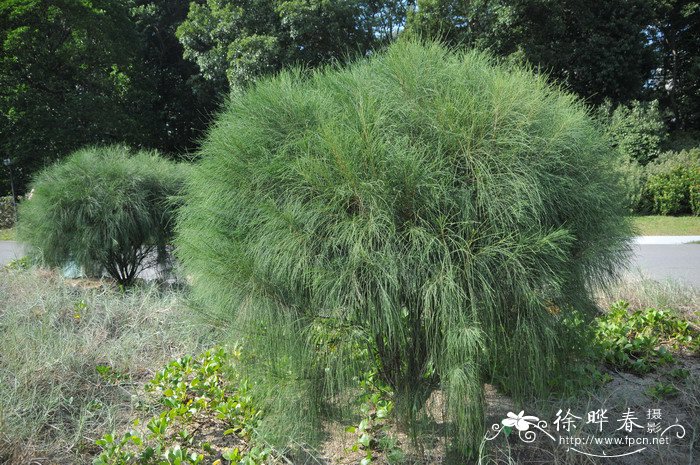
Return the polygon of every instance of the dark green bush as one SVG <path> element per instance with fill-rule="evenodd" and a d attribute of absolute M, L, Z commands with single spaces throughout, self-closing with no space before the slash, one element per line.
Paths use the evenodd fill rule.
<path fill-rule="evenodd" d="M 3 197 L 0 197 L 0 229 L 5 229 L 14 227 L 15 221 L 15 204 L 12 196 L 7 196 Z"/>
<path fill-rule="evenodd" d="M 654 162 L 646 167 L 647 180 L 645 189 L 653 208 L 653 212 L 662 215 L 670 215 L 689 214 L 700 215 L 700 148 L 678 152 L 667 152 Z"/>
<path fill-rule="evenodd" d="M 369 362 L 396 395 L 396 410 L 410 420 L 421 412 L 431 391 L 442 389 L 454 444 L 466 452 L 483 434 L 483 382 L 491 381 L 518 398 L 547 392 L 550 383 L 576 356 L 562 323 L 568 308 L 592 309 L 588 290 L 611 279 L 627 254 L 629 229 L 609 148 L 582 104 L 529 71 L 503 69 L 478 52 L 453 53 L 440 46 L 401 42 L 383 53 L 342 70 L 332 69 L 305 77 L 292 72 L 259 83 L 246 93 L 234 95 L 202 146 L 201 161 L 192 174 L 178 226 L 178 250 L 203 306 L 231 317 L 253 356 L 247 368 L 255 371 L 256 389 L 266 394 L 266 418 L 260 430 L 277 432 L 280 441 L 300 428 L 319 429 L 313 420 L 328 400 L 337 408 L 357 384 L 356 378 Z"/>
<path fill-rule="evenodd" d="M 47 265 L 60 266 L 72 261 L 87 270 L 99 271 L 103 268 L 122 285 L 130 285 L 141 267 L 156 256 L 162 259 L 172 233 L 174 206 L 169 199 L 179 194 L 184 182 L 184 168 L 149 152 L 132 153 L 121 146 L 89 148 L 78 151 L 65 160 L 47 168 L 36 177 L 32 186 L 34 190 L 31 199 L 22 202 L 19 213 L 18 237 L 30 245 L 37 258 Z"/>
<path fill-rule="evenodd" d="M 657 101 L 647 102 L 632 101 L 629 105 L 619 105 L 613 111 L 608 103 L 601 108 L 602 119 L 606 127 L 606 134 L 612 144 L 625 159 L 635 161 L 643 166 L 659 156 L 661 144 L 665 141 L 667 134 L 665 125 Z"/>

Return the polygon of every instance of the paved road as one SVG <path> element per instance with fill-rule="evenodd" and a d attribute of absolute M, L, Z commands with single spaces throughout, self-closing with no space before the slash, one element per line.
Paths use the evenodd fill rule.
<path fill-rule="evenodd" d="M 631 271 L 639 271 L 655 280 L 673 279 L 700 288 L 700 244 L 678 244 L 670 245 L 648 244 L 638 244 L 634 246 L 635 252 L 635 257 L 631 267 Z"/>
<path fill-rule="evenodd" d="M 642 243 L 634 246 L 635 252 L 635 257 L 629 271 L 635 273 L 639 271 L 653 279 L 662 280 L 671 279 L 680 281 L 700 288 L 700 244 L 675 244 L 669 245 L 647 244 Z M 0 241 L 0 266 L 6 264 L 10 261 L 21 256 L 23 248 L 15 241 Z"/>
<path fill-rule="evenodd" d="M 23 250 L 20 244 L 14 241 L 0 241 L 0 266 L 4 266 L 11 261 L 23 256 Z"/>

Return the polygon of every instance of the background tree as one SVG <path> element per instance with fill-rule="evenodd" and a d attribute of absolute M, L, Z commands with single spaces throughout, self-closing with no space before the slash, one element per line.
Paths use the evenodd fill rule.
<path fill-rule="evenodd" d="M 193 3 L 186 19 L 178 29 L 178 36 L 184 48 L 184 56 L 197 63 L 203 76 L 224 91 L 228 86 L 236 87 L 246 85 L 260 76 L 276 72 L 288 66 L 297 64 L 312 67 L 363 55 L 375 45 L 392 40 L 402 28 L 410 2 L 361 2 L 354 0 L 290 0 L 286 1 L 266 0 L 208 0 L 202 3 Z"/>
<path fill-rule="evenodd" d="M 116 1 L 96 0 L 91 2 L 60 0 L 50 2 L 27 0 L 7 0 L 0 3 L 0 153 L 13 159 L 17 183 L 21 191 L 31 174 L 42 166 L 85 144 L 124 141 L 139 144 L 144 142 L 147 132 L 148 108 L 143 105 L 138 84 L 142 71 L 139 61 L 138 48 L 139 38 L 124 4 Z"/>
<path fill-rule="evenodd" d="M 198 141 L 208 124 L 220 98 L 216 93 L 216 89 L 200 76 L 198 66 L 183 57 L 183 49 L 176 36 L 176 29 L 187 16 L 190 0 L 132 0 L 130 14 L 139 35 L 139 45 L 133 45 L 140 49 L 143 74 L 137 77 L 148 90 L 145 96 L 146 102 L 142 102 L 147 108 L 148 146 L 158 149 L 165 153 L 176 154 L 195 149 Z"/>
<path fill-rule="evenodd" d="M 653 18 L 652 3 L 648 0 L 605 0 L 601 1 L 555 0 L 419 0 L 417 9 L 409 16 L 408 31 L 428 38 L 435 37 L 454 43 L 466 44 L 488 49 L 497 54 L 529 63 L 545 72 L 591 103 L 597 104 L 608 98 L 616 102 L 623 102 L 640 96 L 653 65 L 653 56 L 645 30 Z"/>

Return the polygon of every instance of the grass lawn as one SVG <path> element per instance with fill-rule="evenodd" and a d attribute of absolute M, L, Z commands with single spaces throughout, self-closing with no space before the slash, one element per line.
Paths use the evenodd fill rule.
<path fill-rule="evenodd" d="M 640 216 L 632 218 L 634 225 L 638 231 L 638 235 L 649 236 L 667 236 L 676 235 L 680 236 L 687 235 L 700 235 L 700 217 L 688 216 L 677 217 L 665 216 Z"/>
<path fill-rule="evenodd" d="M 0 229 L 0 240 L 14 240 L 15 238 L 15 231 L 12 227 L 8 229 Z"/>

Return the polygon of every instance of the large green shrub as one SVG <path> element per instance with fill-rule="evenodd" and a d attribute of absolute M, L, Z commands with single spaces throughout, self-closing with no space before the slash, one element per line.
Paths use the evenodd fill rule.
<path fill-rule="evenodd" d="M 646 192 L 653 206 L 654 213 L 665 215 L 689 214 L 700 215 L 700 148 L 678 152 L 666 152 L 654 162 L 646 167 L 647 180 L 646 185 Z"/>
<path fill-rule="evenodd" d="M 178 225 L 178 250 L 203 306 L 231 317 L 254 356 L 248 368 L 255 371 L 256 389 L 266 392 L 266 419 L 260 430 L 299 435 L 298 427 L 318 428 L 312 421 L 328 400 L 337 407 L 349 398 L 343 389 L 357 384 L 353 379 L 369 362 L 396 394 L 397 408 L 409 420 L 422 411 L 430 391 L 442 389 L 454 444 L 465 452 L 481 438 L 483 425 L 483 382 L 491 381 L 518 398 L 544 392 L 576 354 L 562 323 L 568 308 L 592 309 L 589 289 L 612 278 L 627 253 L 629 232 L 619 186 L 607 145 L 581 103 L 527 71 L 502 69 L 477 52 L 453 53 L 440 46 L 400 42 L 386 52 L 342 70 L 329 69 L 306 78 L 297 73 L 283 73 L 233 97 L 203 144 L 200 162 L 193 172 Z"/>
<path fill-rule="evenodd" d="M 130 285 L 143 265 L 157 255 L 162 259 L 172 233 L 174 207 L 170 199 L 179 193 L 185 180 L 183 168 L 150 152 L 133 153 L 122 146 L 88 148 L 78 151 L 65 160 L 47 168 L 36 177 L 32 186 L 33 196 L 20 204 L 18 233 L 19 238 L 30 245 L 39 259 L 48 265 L 59 266 L 72 261 L 88 270 L 98 271 L 103 268 L 122 285 Z"/>

